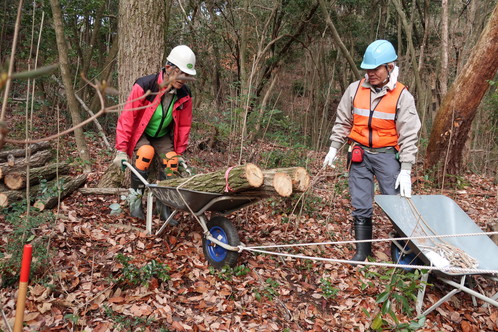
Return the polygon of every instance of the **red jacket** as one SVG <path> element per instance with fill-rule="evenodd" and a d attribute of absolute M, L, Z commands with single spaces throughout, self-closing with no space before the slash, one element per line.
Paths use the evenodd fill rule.
<path fill-rule="evenodd" d="M 163 70 L 161 72 L 140 78 L 133 85 L 132 90 L 124 107 L 123 111 L 119 117 L 116 130 L 116 140 L 115 147 L 117 150 L 126 152 L 130 158 L 138 141 L 144 132 L 152 116 L 166 91 L 166 87 L 160 90 L 158 89 L 163 80 Z M 177 90 L 177 100 L 173 106 L 173 140 L 175 152 L 180 155 L 186 150 L 190 133 L 192 120 L 192 100 L 190 90 L 184 85 L 181 89 Z M 153 93 L 144 98 L 140 98 L 149 90 Z"/>
<path fill-rule="evenodd" d="M 370 88 L 362 87 L 363 79 L 359 85 L 353 101 L 353 126 L 349 138 L 365 146 L 376 148 L 395 146 L 399 151 L 398 142 L 398 136 L 395 120 L 398 100 L 405 87 L 404 85 L 398 82 L 394 90 L 389 90 L 385 96 L 379 102 L 373 109 L 371 103 L 371 92 Z"/>

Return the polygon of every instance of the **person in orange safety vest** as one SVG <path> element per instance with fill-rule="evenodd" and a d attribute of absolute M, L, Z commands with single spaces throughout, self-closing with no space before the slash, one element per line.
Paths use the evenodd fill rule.
<path fill-rule="evenodd" d="M 349 143 L 348 156 L 349 180 L 349 188 L 353 210 L 352 215 L 356 240 L 372 240 L 372 222 L 374 191 L 374 176 L 377 180 L 381 193 L 388 195 L 400 194 L 405 197 L 411 197 L 411 171 L 417 151 L 418 132 L 421 126 L 413 97 L 404 85 L 397 81 L 399 70 L 395 63 L 397 55 L 392 44 L 386 40 L 376 40 L 367 47 L 360 68 L 367 70 L 364 78 L 349 85 L 342 97 L 337 110 L 337 114 L 330 138 L 331 145 L 324 161 L 324 167 L 333 165 L 339 148 L 345 143 Z M 359 242 L 356 246 L 356 252 L 351 261 L 364 261 L 371 253 L 371 242 Z"/>

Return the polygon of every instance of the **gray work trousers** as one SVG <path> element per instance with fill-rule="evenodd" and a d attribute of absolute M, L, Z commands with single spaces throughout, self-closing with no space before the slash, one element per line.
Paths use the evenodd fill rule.
<path fill-rule="evenodd" d="M 377 180 L 382 194 L 389 195 L 394 195 L 399 193 L 399 189 L 395 190 L 395 185 L 396 179 L 400 171 L 400 163 L 396 158 L 395 153 L 374 153 L 365 151 L 362 163 L 351 163 L 349 174 L 349 189 L 351 197 L 351 203 L 354 209 L 352 213 L 353 217 L 357 217 L 368 218 L 372 217 L 373 211 L 374 189 L 374 175 Z"/>

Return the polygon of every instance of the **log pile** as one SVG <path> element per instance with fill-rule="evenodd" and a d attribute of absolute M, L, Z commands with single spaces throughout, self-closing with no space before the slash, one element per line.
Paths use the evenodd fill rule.
<path fill-rule="evenodd" d="M 309 187 L 310 183 L 310 176 L 304 168 L 300 167 L 296 167 L 262 170 L 256 165 L 250 163 L 244 165 L 229 168 L 215 172 L 197 175 L 187 178 L 175 178 L 157 182 L 159 186 L 179 187 L 198 191 L 231 195 L 232 194 L 240 194 L 261 197 L 269 197 L 273 196 L 290 197 L 293 193 L 306 191 Z"/>
<path fill-rule="evenodd" d="M 29 145 L 30 156 L 26 159 L 26 149 L 22 149 L 6 150 L 0 151 L 0 207 L 7 207 L 13 203 L 26 198 L 27 187 L 29 183 L 29 188 L 30 197 L 39 199 L 35 204 L 40 210 L 53 207 L 57 202 L 59 198 L 56 188 L 60 188 L 60 195 L 62 198 L 74 191 L 86 181 L 86 175 L 74 177 L 68 176 L 70 169 L 69 165 L 65 162 L 59 163 L 52 163 L 53 155 L 49 141 Z M 26 171 L 29 164 L 29 172 Z"/>

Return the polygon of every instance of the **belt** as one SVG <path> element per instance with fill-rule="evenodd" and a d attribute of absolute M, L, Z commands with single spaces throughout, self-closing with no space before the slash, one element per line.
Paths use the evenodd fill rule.
<path fill-rule="evenodd" d="M 360 145 L 364 150 L 370 153 L 376 154 L 379 153 L 385 153 L 396 154 L 398 151 L 393 147 L 372 148 L 366 146 Z"/>

